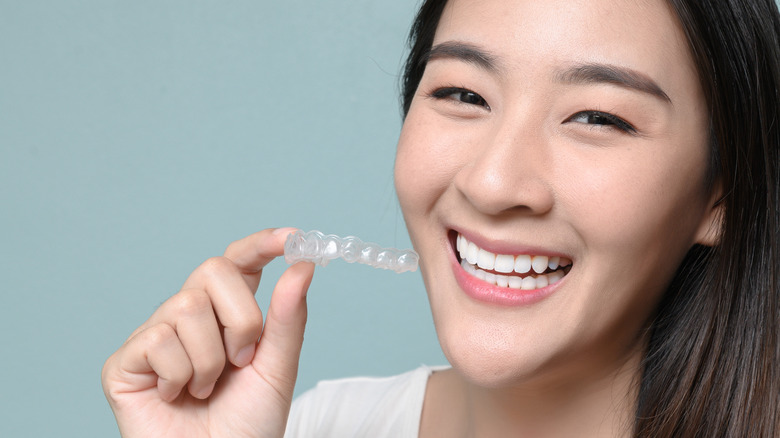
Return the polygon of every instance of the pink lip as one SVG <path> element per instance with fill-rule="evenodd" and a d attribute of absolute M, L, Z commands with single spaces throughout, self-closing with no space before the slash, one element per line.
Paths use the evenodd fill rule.
<path fill-rule="evenodd" d="M 508 307 L 529 306 L 540 301 L 554 293 L 566 279 L 566 277 L 555 283 L 540 289 L 524 290 L 498 286 L 479 279 L 467 273 L 460 265 L 454 252 L 456 250 L 450 245 L 450 253 L 451 265 L 457 282 L 466 295 L 475 300 L 487 303 Z M 533 249 L 530 253 L 534 254 L 551 255 L 559 255 L 536 249 Z M 516 248 L 514 251 L 507 253 L 518 253 Z"/>

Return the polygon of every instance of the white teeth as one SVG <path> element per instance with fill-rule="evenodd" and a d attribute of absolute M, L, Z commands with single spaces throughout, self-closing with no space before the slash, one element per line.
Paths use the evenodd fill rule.
<path fill-rule="evenodd" d="M 527 277 L 526 277 L 522 280 L 521 289 L 526 290 L 531 290 L 536 289 L 536 280 L 533 276 L 529 276 Z"/>
<path fill-rule="evenodd" d="M 548 267 L 549 259 L 547 256 L 534 256 L 532 259 L 532 265 L 534 272 L 540 274 L 546 271 Z"/>
<path fill-rule="evenodd" d="M 480 248 L 459 234 L 456 239 L 456 248 L 461 258 L 461 265 L 466 272 L 479 279 L 494 285 L 516 289 L 529 290 L 539 289 L 558 282 L 562 279 L 565 274 L 560 268 L 568 266 L 572 264 L 571 260 L 561 257 L 551 257 L 538 255 L 534 256 L 524 254 L 516 256 L 501 254 L 495 254 Z M 529 273 L 533 269 L 534 274 L 524 278 L 516 275 L 502 275 L 487 271 L 493 271 L 501 273 L 513 273 L 524 274 Z M 554 272 L 544 275 L 548 268 Z"/>
<path fill-rule="evenodd" d="M 496 259 L 496 255 L 483 249 L 479 249 L 477 257 L 477 266 L 483 269 L 488 270 L 493 270 L 495 263 Z"/>
<path fill-rule="evenodd" d="M 528 273 L 531 269 L 532 265 L 531 258 L 529 255 L 518 255 L 515 260 L 514 271 L 521 274 Z"/>
<path fill-rule="evenodd" d="M 549 284 L 554 284 L 561 280 L 563 278 L 563 274 L 559 271 L 555 271 L 547 275 Z"/>
<path fill-rule="evenodd" d="M 515 276 L 510 276 L 509 279 L 509 287 L 515 289 L 521 289 L 522 284 L 523 280 L 521 277 Z"/>
<path fill-rule="evenodd" d="M 505 273 L 509 273 L 513 272 L 514 268 L 515 260 L 514 256 L 510 255 L 496 255 L 495 260 L 495 264 L 493 269 L 498 272 Z"/>
<path fill-rule="evenodd" d="M 474 243 L 470 242 L 469 242 L 466 248 L 466 259 L 470 264 L 474 265 L 477 263 L 478 257 L 478 253 L 479 249 Z"/>
<path fill-rule="evenodd" d="M 468 273 L 473 275 L 477 271 L 476 270 L 473 265 L 469 264 L 464 258 L 461 262 L 461 267 Z"/>

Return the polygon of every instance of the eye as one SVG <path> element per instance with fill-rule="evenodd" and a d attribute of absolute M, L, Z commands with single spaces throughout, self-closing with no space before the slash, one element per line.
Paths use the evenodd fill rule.
<path fill-rule="evenodd" d="M 631 125 L 619 117 L 608 113 L 592 110 L 587 111 L 582 111 L 575 114 L 567 119 L 567 122 L 581 123 L 589 125 L 596 125 L 606 127 L 612 127 L 631 134 L 636 134 L 636 129 Z"/>
<path fill-rule="evenodd" d="M 431 93 L 431 97 L 438 99 L 449 99 L 462 104 L 481 106 L 490 111 L 490 107 L 484 98 L 482 98 L 479 94 L 467 89 L 459 87 L 445 87 L 437 89 Z"/>

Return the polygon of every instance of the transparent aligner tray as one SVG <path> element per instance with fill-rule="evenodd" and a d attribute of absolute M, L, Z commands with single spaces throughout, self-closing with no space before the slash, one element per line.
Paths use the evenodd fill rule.
<path fill-rule="evenodd" d="M 325 267 L 333 259 L 341 258 L 349 263 L 359 263 L 368 265 L 376 268 L 392 270 L 398 273 L 417 270 L 419 259 L 418 254 L 412 250 L 401 250 L 394 248 L 384 248 L 374 243 L 364 242 L 355 236 L 340 237 L 336 235 L 326 235 L 318 231 L 314 230 L 309 232 L 297 231 L 287 236 L 284 248 L 285 261 L 290 265 L 299 261 L 308 261 Z"/>

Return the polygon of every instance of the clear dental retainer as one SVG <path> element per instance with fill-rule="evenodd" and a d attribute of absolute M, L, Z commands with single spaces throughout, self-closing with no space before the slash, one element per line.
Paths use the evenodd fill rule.
<path fill-rule="evenodd" d="M 340 237 L 336 235 L 326 235 L 316 230 L 305 232 L 299 230 L 288 235 L 284 247 L 284 258 L 289 265 L 301 261 L 306 261 L 325 266 L 334 259 L 340 258 L 349 263 L 359 263 L 382 269 L 392 270 L 398 273 L 417 270 L 419 259 L 418 254 L 412 250 L 401 250 L 394 248 L 384 248 L 374 243 L 364 242 L 355 236 Z"/>

